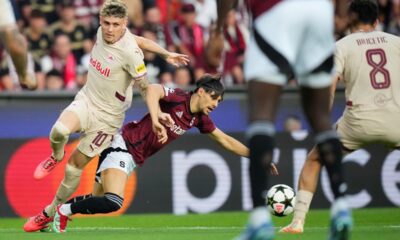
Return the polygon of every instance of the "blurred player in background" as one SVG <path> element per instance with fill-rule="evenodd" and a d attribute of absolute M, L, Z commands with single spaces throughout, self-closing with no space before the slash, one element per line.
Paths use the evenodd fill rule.
<path fill-rule="evenodd" d="M 65 154 L 64 147 L 71 133 L 81 132 L 80 143 L 69 159 L 65 169 L 65 175 L 51 204 L 46 207 L 42 212 L 29 219 L 24 226 L 24 230 L 28 232 L 36 231 L 45 228 L 54 216 L 57 205 L 66 201 L 78 187 L 82 170 L 91 159 L 107 148 L 122 125 L 126 110 L 130 107 L 132 99 L 132 83 L 137 87 L 147 103 L 149 99 L 146 95 L 148 84 L 146 69 L 143 60 L 142 48 L 159 54 L 168 62 L 177 66 L 188 63 L 188 56 L 169 52 L 154 42 L 131 34 L 127 29 L 127 6 L 120 0 L 109 0 L 104 3 L 100 13 L 101 26 L 98 30 L 96 43 L 92 49 L 87 83 L 77 94 L 74 101 L 63 111 L 50 132 L 50 138 L 52 153 L 50 157 L 39 164 L 34 173 L 35 179 L 40 179 L 48 175 L 63 158 Z M 161 124 L 154 127 L 161 129 Z M 156 116 L 157 112 L 151 116 Z"/>
<path fill-rule="evenodd" d="M 220 77 L 216 77 L 206 74 L 196 82 L 197 88 L 192 92 L 187 92 L 178 88 L 174 89 L 165 87 L 157 84 L 149 85 L 149 94 L 154 95 L 150 100 L 158 100 L 152 104 L 154 108 L 160 107 L 162 113 L 172 118 L 171 125 L 164 124 L 168 138 L 166 143 L 159 142 L 157 136 L 152 130 L 152 120 L 149 113 L 138 122 L 132 122 L 123 126 L 121 134 L 117 134 L 110 147 L 101 153 L 93 196 L 87 197 L 78 197 L 58 207 L 52 226 L 54 232 L 64 232 L 70 215 L 78 213 L 85 214 L 108 213 L 116 211 L 122 207 L 125 187 L 128 177 L 137 167 L 142 165 L 151 156 L 193 127 L 197 127 L 202 134 L 206 134 L 226 149 L 240 156 L 249 157 L 249 151 L 246 146 L 218 129 L 210 118 L 209 113 L 215 109 L 223 99 L 224 88 L 220 81 Z M 272 163 L 271 174 L 278 174 L 276 167 Z"/>
<path fill-rule="evenodd" d="M 253 17 L 252 26 L 252 36 L 246 50 L 244 70 L 248 85 L 249 111 L 249 124 L 246 134 L 250 150 L 250 174 L 253 204 L 254 209 L 251 214 L 247 229 L 238 239 L 272 239 L 274 235 L 271 219 L 265 205 L 265 192 L 268 186 L 267 182 L 267 171 L 272 160 L 275 130 L 275 119 L 282 87 L 290 79 L 294 77 L 299 82 L 302 99 L 302 104 L 306 115 L 315 134 L 315 140 L 322 164 L 327 168 L 330 182 L 335 200 L 332 206 L 330 239 L 347 239 L 352 222 L 349 208 L 344 197 L 346 187 L 343 182 L 341 145 L 338 136 L 331 126 L 329 106 L 330 102 L 330 88 L 332 81 L 334 42 L 334 12 L 333 3 L 328 0 L 249 0 L 248 5 Z M 211 34 L 210 45 L 207 49 L 207 55 L 212 65 L 220 59 L 223 45 L 222 28 L 226 15 L 233 4 L 233 0 L 218 1 L 218 18 L 216 30 Z M 343 6 L 347 0 L 337 0 L 339 15 L 344 17 Z"/>
<path fill-rule="evenodd" d="M 400 85 L 400 38 L 394 35 L 374 30 L 378 24 L 378 3 L 374 0 L 353 0 L 349 7 L 349 14 L 351 21 L 350 29 L 351 34 L 343 38 L 336 43 L 337 47 L 335 57 L 336 72 L 335 81 L 332 87 L 332 105 L 337 82 L 341 80 L 345 84 L 346 108 L 342 116 L 338 121 L 336 125 L 337 132 L 341 138 L 342 148 L 345 154 L 352 152 L 369 143 L 380 142 L 392 148 L 400 148 L 400 129 L 398 125 L 400 121 L 400 97 L 399 93 Z M 296 197 L 295 213 L 291 224 L 283 228 L 280 232 L 297 233 L 302 233 L 307 212 L 317 185 L 321 164 L 317 149 L 314 147 L 309 154 L 301 172 L 299 183 L 299 190 Z"/>
<path fill-rule="evenodd" d="M 37 83 L 33 71 L 31 74 L 28 70 L 27 44 L 23 36 L 18 29 L 10 0 L 2 0 L 0 3 L 0 8 L 2 12 L 0 15 L 0 41 L 5 47 L 5 48 L 11 57 L 17 73 L 20 84 L 25 87 L 32 90 L 37 87 Z"/>

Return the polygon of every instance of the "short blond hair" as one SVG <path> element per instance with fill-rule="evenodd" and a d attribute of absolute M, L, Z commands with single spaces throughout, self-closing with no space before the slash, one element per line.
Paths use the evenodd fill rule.
<path fill-rule="evenodd" d="M 103 5 L 100 11 L 100 16 L 105 17 L 110 17 L 127 18 L 128 16 L 128 10 L 126 5 L 123 1 L 119 0 L 106 0 Z"/>

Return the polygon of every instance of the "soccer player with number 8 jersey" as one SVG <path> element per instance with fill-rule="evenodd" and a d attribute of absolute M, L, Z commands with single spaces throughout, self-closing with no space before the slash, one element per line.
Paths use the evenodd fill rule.
<path fill-rule="evenodd" d="M 335 82 L 332 87 L 332 102 L 337 81 L 342 80 L 345 86 L 346 108 L 342 116 L 338 121 L 336 125 L 337 132 L 341 138 L 342 148 L 345 154 L 356 150 L 369 143 L 376 142 L 383 143 L 390 148 L 400 148 L 400 129 L 398 125 L 400 121 L 400 97 L 399 93 L 400 85 L 400 38 L 390 34 L 375 30 L 378 23 L 378 6 L 375 0 L 353 0 L 349 6 L 350 26 L 351 34 L 338 41 L 335 56 L 336 73 Z M 302 170 L 299 181 L 299 189 L 296 199 L 295 213 L 291 224 L 285 227 L 280 231 L 291 233 L 302 233 L 306 216 L 316 187 L 321 166 L 315 147 L 310 152 Z"/>

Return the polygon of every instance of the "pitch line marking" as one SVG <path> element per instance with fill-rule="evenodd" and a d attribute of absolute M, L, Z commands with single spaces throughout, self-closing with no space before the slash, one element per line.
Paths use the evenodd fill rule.
<path fill-rule="evenodd" d="M 245 226 L 219 227 L 196 226 L 194 227 L 72 227 L 68 229 L 79 231 L 103 230 L 114 231 L 127 231 L 148 230 L 153 230 L 157 229 L 162 230 L 243 230 Z M 383 228 L 400 229 L 400 225 L 387 225 L 383 226 L 355 226 L 355 231 L 359 230 L 375 228 Z M 0 232 L 22 232 L 23 230 L 19 228 L 0 228 Z M 328 227 L 308 227 L 304 229 L 307 231 L 313 231 L 324 230 L 328 229 Z M 281 227 L 274 227 L 275 231 L 281 229 Z"/>

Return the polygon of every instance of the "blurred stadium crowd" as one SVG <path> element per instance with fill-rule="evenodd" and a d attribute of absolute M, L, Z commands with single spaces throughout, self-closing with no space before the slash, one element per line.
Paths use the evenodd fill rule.
<path fill-rule="evenodd" d="M 222 72 L 225 86 L 240 85 L 244 83 L 243 68 L 243 56 L 249 36 L 249 17 L 243 0 L 238 0 L 235 10 L 231 11 L 225 23 L 224 31 L 225 39 L 225 52 L 224 63 L 220 70 L 210 66 L 204 61 L 205 48 L 209 33 L 217 17 L 216 8 L 216 0 L 125 0 L 129 9 L 129 28 L 133 33 L 153 40 L 163 47 L 171 51 L 181 52 L 190 56 L 191 62 L 189 66 L 177 68 L 169 66 L 158 56 L 149 52 L 143 52 L 150 82 L 161 83 L 171 86 L 188 87 L 205 72 L 213 73 Z M 56 91 L 80 89 L 85 83 L 90 51 L 94 43 L 97 29 L 99 25 L 98 14 L 104 0 L 13 0 L 13 4 L 19 26 L 26 39 L 29 49 L 29 67 L 35 73 L 39 83 L 38 90 L 47 90 Z M 379 29 L 400 36 L 400 0 L 378 0 L 380 7 L 380 21 Z M 14 68 L 10 58 L 0 45 L 0 91 L 21 91 Z M 343 37 L 338 34 L 337 38 Z"/>

